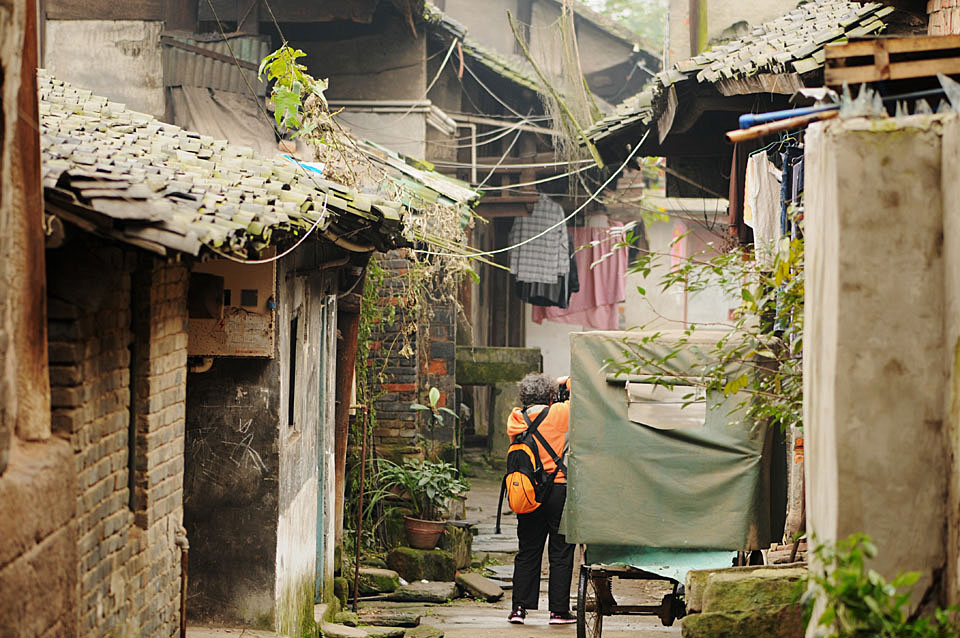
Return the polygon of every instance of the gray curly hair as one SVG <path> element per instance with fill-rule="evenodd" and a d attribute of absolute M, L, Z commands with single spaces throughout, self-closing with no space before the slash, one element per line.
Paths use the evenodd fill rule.
<path fill-rule="evenodd" d="M 553 401 L 558 392 L 558 384 L 555 379 L 545 374 L 539 373 L 529 373 L 518 383 L 519 389 L 520 399 L 523 409 L 532 405 L 548 405 Z"/>

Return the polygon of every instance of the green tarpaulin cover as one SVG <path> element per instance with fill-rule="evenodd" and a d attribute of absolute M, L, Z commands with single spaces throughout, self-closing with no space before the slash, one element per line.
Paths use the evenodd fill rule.
<path fill-rule="evenodd" d="M 635 348 L 654 357 L 667 353 L 665 347 L 643 343 L 644 332 L 590 332 L 571 335 L 571 368 L 572 386 L 568 492 L 563 525 L 568 542 L 615 546 L 640 546 L 654 548 L 743 550 L 765 548 L 782 537 L 786 505 L 786 458 L 782 435 L 775 428 L 746 422 L 737 406 L 744 396 L 723 397 L 721 392 L 706 394 L 706 410 L 689 407 L 692 418 L 657 418 L 658 411 L 685 410 L 670 393 L 660 394 L 633 387 L 650 372 L 641 370 L 627 382 L 604 369 L 605 360 L 623 360 L 625 338 Z M 720 332 L 697 333 L 668 366 L 678 376 L 696 378 Z M 632 421 L 630 415 L 658 422 L 649 424 Z M 661 336 L 663 341 L 682 338 L 682 333 Z M 654 400 L 662 401 L 661 405 L 642 404 Z"/>

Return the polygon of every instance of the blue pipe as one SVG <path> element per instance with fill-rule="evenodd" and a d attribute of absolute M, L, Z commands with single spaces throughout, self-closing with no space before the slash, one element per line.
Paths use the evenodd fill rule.
<path fill-rule="evenodd" d="M 746 129 L 751 127 L 757 125 L 793 117 L 807 115 L 839 109 L 838 105 L 821 107 L 811 107 L 769 112 L 756 114 L 750 113 L 739 116 L 739 125 L 741 129 Z"/>

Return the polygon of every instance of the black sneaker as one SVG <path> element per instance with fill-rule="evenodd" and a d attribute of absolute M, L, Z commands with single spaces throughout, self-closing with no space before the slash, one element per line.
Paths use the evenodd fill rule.
<path fill-rule="evenodd" d="M 553 625 L 568 624 L 576 623 L 577 621 L 576 617 L 569 612 L 551 612 L 550 615 L 549 624 Z"/>
<path fill-rule="evenodd" d="M 515 607 L 508 617 L 508 622 L 515 624 L 524 624 L 527 613 L 522 605 L 516 605 Z"/>

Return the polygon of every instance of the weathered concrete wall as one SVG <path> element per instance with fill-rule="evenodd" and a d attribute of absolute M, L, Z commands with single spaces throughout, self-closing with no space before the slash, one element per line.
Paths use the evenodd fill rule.
<path fill-rule="evenodd" d="M 56 434 L 71 440 L 77 479 L 76 492 L 77 577 L 79 585 L 79 634 L 85 636 L 133 633 L 143 636 L 174 636 L 179 629 L 180 559 L 177 535 L 182 533 L 182 489 L 186 346 L 186 267 L 138 256 L 137 252 L 81 238 L 48 255 L 49 325 L 53 428 Z"/>
<path fill-rule="evenodd" d="M 466 26 L 471 37 L 489 47 L 503 54 L 513 54 L 515 50 L 515 41 L 507 17 L 508 9 L 516 17 L 518 13 L 518 0 L 484 0 L 482 11 L 478 10 L 476 2 L 469 0 L 445 0 L 444 7 L 444 12 Z"/>
<path fill-rule="evenodd" d="M 280 432 L 279 518 L 277 528 L 275 595 L 278 631 L 289 636 L 302 636 L 313 620 L 318 543 L 318 508 L 324 507 L 334 488 L 332 466 L 327 469 L 327 460 L 332 461 L 332 445 L 334 430 L 332 403 L 332 375 L 335 368 L 335 343 L 336 301 L 334 283 L 330 278 L 295 276 L 290 270 L 302 270 L 307 263 L 294 264 L 292 258 L 283 261 L 279 270 L 278 349 L 281 359 L 279 384 L 281 391 Z M 333 544 L 332 540 L 324 545 L 323 550 L 330 549 L 324 566 L 333 569 Z M 297 324 L 296 342 L 289 327 L 296 316 Z M 329 510 L 323 513 L 325 522 L 335 518 Z M 296 366 L 290 366 L 290 357 L 296 355 Z M 318 473 L 321 463 L 324 468 L 323 477 Z M 291 385 L 291 371 L 295 379 Z"/>
<path fill-rule="evenodd" d="M 391 113 L 374 113 L 348 107 L 337 116 L 357 137 L 370 140 L 398 152 L 421 158 L 426 157 L 426 147 L 427 127 L 424 113 L 417 112 L 405 113 L 409 107 Z"/>
<path fill-rule="evenodd" d="M 947 385 L 944 400 L 944 406 L 946 417 L 945 434 L 949 451 L 948 461 L 947 528 L 946 540 L 947 560 L 946 578 L 947 602 L 952 605 L 960 602 L 960 180 L 955 179 L 960 173 L 960 119 L 950 118 L 944 122 L 943 131 L 942 176 L 944 283 L 946 292 L 945 303 L 944 365 Z"/>
<path fill-rule="evenodd" d="M 332 584 L 334 523 L 334 391 L 336 339 L 336 271 L 319 272 L 324 257 L 309 244 L 280 262 L 277 269 L 276 351 L 274 358 L 216 358 L 210 370 L 190 376 L 188 408 L 187 497 L 184 510 L 191 540 L 190 613 L 195 619 L 238 623 L 276 630 L 284 635 L 300 636 L 312 629 L 318 557 L 318 519 L 324 520 L 320 535 L 324 570 L 318 582 Z"/>
<path fill-rule="evenodd" d="M 46 68 L 59 78 L 126 105 L 129 109 L 144 112 L 162 120 L 165 116 L 166 102 L 163 84 L 161 49 L 159 38 L 164 23 L 158 21 L 110 20 L 47 20 L 44 41 L 44 61 Z"/>
<path fill-rule="evenodd" d="M 710 0 L 699 4 L 706 10 L 707 36 L 709 41 L 726 39 L 738 31 L 734 26 L 744 21 L 749 25 L 758 25 L 778 17 L 796 8 L 799 0 Z M 690 0 L 669 0 L 667 49 L 666 56 L 669 65 L 691 57 L 690 30 Z"/>
<path fill-rule="evenodd" d="M 188 375 L 184 516 L 191 546 L 188 618 L 199 620 L 242 622 L 268 629 L 274 626 L 275 559 L 277 542 L 279 451 L 278 435 L 280 403 L 279 382 L 279 362 L 275 359 L 216 358 L 210 371 Z"/>
<path fill-rule="evenodd" d="M 384 28 L 377 33 L 344 39 L 317 41 L 302 41 L 295 44 L 308 54 L 304 61 L 314 76 L 329 78 L 328 100 L 380 100 L 423 99 L 426 86 L 426 40 L 421 33 L 416 39 L 405 21 L 398 19 L 384 21 Z"/>
<path fill-rule="evenodd" d="M 820 541 L 831 541 L 861 531 L 872 535 L 880 551 L 874 567 L 889 578 L 902 570 L 920 570 L 925 574 L 917 589 L 921 593 L 946 561 L 947 440 L 944 435 L 945 376 L 944 339 L 945 287 L 940 125 L 934 118 L 915 116 L 898 122 L 857 120 L 815 126 L 807 133 L 806 284 L 804 375 L 804 416 L 807 444 L 807 527 Z M 903 220 L 909 219 L 909 232 L 904 232 Z M 910 516 L 902 515 L 908 503 Z"/>

